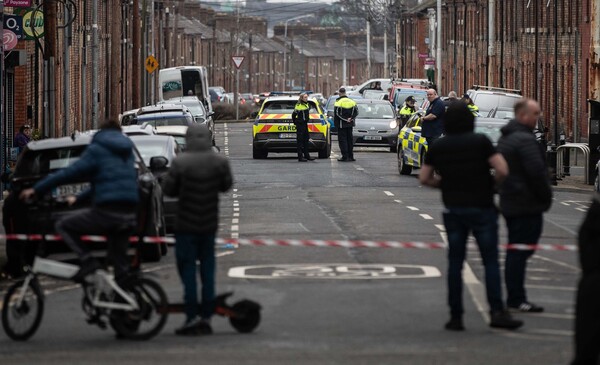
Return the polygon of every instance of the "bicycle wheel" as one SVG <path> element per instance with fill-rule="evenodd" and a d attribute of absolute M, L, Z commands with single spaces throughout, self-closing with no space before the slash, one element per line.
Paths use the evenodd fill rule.
<path fill-rule="evenodd" d="M 13 284 L 8 290 L 4 298 L 2 310 L 2 325 L 7 335 L 12 339 L 16 341 L 24 341 L 29 339 L 37 330 L 41 322 L 44 308 L 44 300 L 42 291 L 37 279 L 33 278 L 23 292 L 22 289 L 25 280 L 21 280 Z"/>
<path fill-rule="evenodd" d="M 166 323 L 168 315 L 167 306 L 168 306 L 167 297 L 162 288 L 159 284 L 152 280 L 147 278 L 136 278 L 121 287 L 129 294 L 134 297 L 140 309 L 133 311 L 115 310 L 111 312 L 110 319 L 110 324 L 117 334 L 124 338 L 138 340 L 147 340 L 157 335 L 162 329 Z M 124 302 L 123 298 L 116 298 L 115 301 L 120 302 Z"/>

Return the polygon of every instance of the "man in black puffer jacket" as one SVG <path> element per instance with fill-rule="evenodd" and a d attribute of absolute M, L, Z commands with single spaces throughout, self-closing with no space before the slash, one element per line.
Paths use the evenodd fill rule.
<path fill-rule="evenodd" d="M 176 243 L 176 255 L 178 271 L 184 286 L 184 292 L 186 320 L 183 326 L 175 331 L 178 335 L 211 334 L 210 319 L 214 311 L 215 287 L 215 238 L 218 227 L 219 209 L 219 193 L 229 190 L 232 185 L 232 178 L 228 160 L 212 151 L 210 131 L 204 125 L 193 125 L 188 128 L 186 135 L 186 151 L 173 160 L 172 165 L 162 183 L 163 191 L 167 196 L 179 197 L 175 231 Z M 196 271 L 196 260 L 200 260 L 200 275 L 202 283 L 202 306 L 199 319 L 198 310 Z"/>
<path fill-rule="evenodd" d="M 503 156 L 509 165 L 509 175 L 500 188 L 500 207 L 507 224 L 509 239 L 510 244 L 537 244 L 541 235 L 543 226 L 543 213 L 550 208 L 552 200 L 552 192 L 544 152 L 532 132 L 536 125 L 541 112 L 539 104 L 533 100 L 524 99 L 515 105 L 515 111 L 516 119 L 509 122 L 502 130 L 502 136 L 498 143 L 497 149 Z M 543 308 L 528 302 L 524 285 L 525 279 L 526 264 L 529 257 L 533 255 L 534 250 L 508 250 L 505 265 L 505 279 L 507 290 L 507 304 L 509 308 L 524 312 L 542 312 Z"/>

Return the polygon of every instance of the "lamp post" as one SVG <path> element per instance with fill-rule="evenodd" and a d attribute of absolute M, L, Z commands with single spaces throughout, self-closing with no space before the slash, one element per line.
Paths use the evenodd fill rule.
<path fill-rule="evenodd" d="M 288 23 L 291 21 L 313 16 L 313 14 L 305 14 L 307 15 L 303 15 L 295 17 L 285 20 L 284 31 L 284 43 L 283 64 L 283 88 L 285 89 L 286 85 L 287 69 L 287 35 Z"/>

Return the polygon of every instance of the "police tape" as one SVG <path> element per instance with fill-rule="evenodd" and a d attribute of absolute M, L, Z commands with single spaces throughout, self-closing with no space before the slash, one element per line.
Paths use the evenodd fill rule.
<path fill-rule="evenodd" d="M 409 242 L 387 241 L 343 240 L 308 240 L 286 239 L 228 239 L 218 238 L 216 242 L 220 248 L 235 248 L 242 246 L 313 247 L 352 248 L 385 248 L 408 249 L 444 249 L 448 247 L 445 243 L 435 242 Z M 553 251 L 578 251 L 577 245 L 551 244 L 501 244 L 500 247 L 509 250 L 530 251 L 530 250 Z M 0 236 L 8 240 L 33 241 L 62 241 L 61 236 L 57 235 L 27 234 L 8 234 Z M 141 238 L 143 243 L 167 243 L 174 244 L 176 241 L 175 237 L 157 236 L 146 236 Z M 105 236 L 93 235 L 83 235 L 80 239 L 85 242 L 106 242 L 107 238 Z M 137 236 L 131 236 L 129 241 L 136 244 L 141 239 Z M 468 247 L 475 248 L 478 246 L 469 243 Z"/>

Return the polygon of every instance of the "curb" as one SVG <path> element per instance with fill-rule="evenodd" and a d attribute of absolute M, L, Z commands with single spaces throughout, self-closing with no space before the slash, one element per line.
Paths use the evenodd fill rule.
<path fill-rule="evenodd" d="M 558 186 L 553 186 L 552 189 L 553 191 L 564 192 L 582 193 L 586 193 L 593 194 L 594 192 L 593 185 L 592 187 L 591 185 L 589 189 L 575 187 L 565 186 L 564 187 Z"/>

